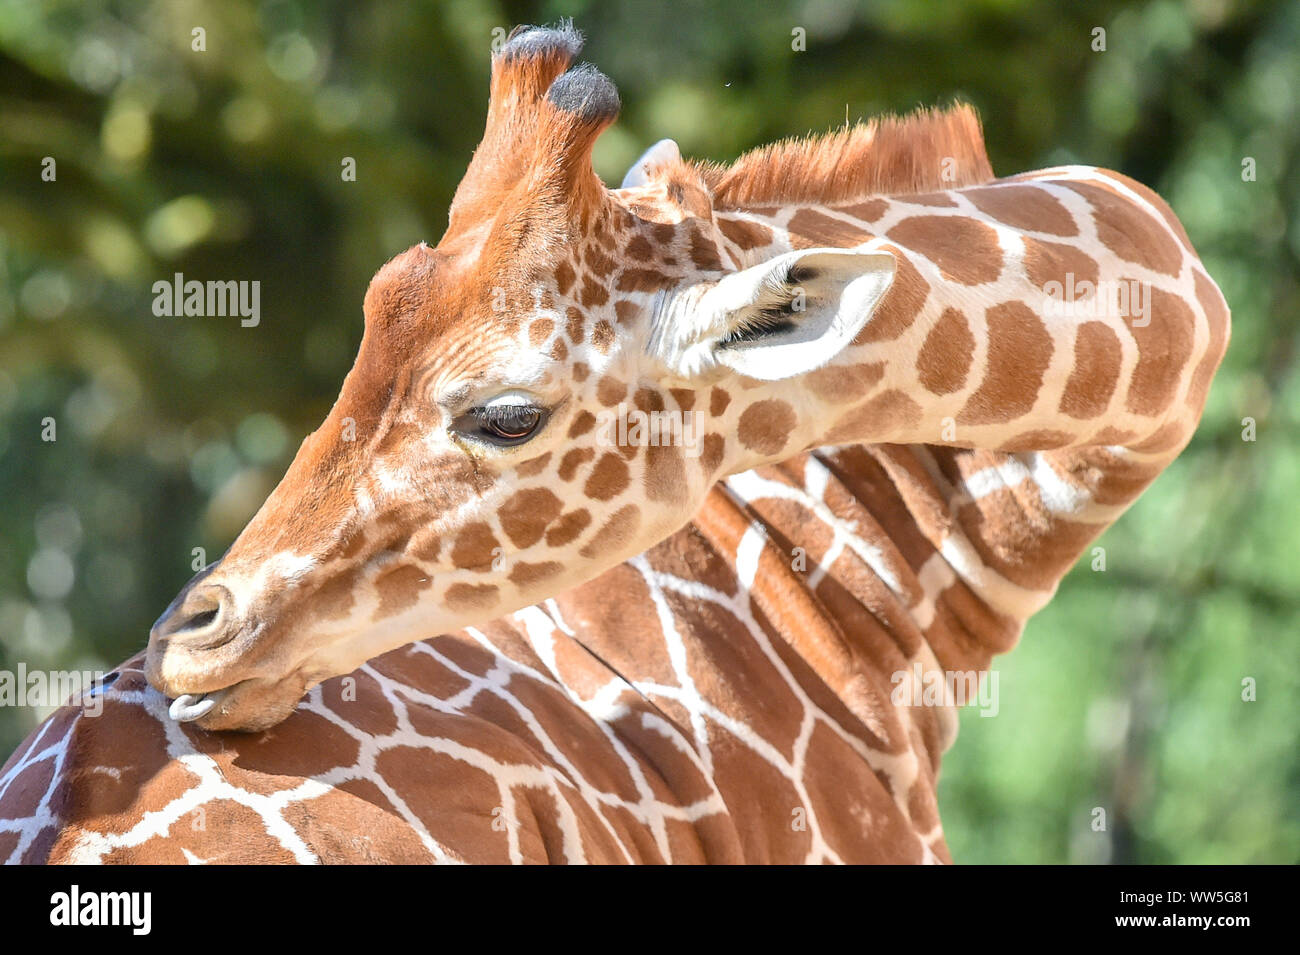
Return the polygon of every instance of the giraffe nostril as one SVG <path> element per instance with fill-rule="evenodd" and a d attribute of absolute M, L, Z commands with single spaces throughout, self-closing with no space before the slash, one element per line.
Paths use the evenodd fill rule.
<path fill-rule="evenodd" d="M 203 583 L 180 596 L 156 622 L 153 629 L 154 636 L 187 642 L 201 641 L 201 648 L 216 646 L 226 641 L 235 629 L 231 625 L 231 595 L 227 589 L 219 585 Z"/>
<path fill-rule="evenodd" d="M 219 611 L 215 608 L 197 613 L 174 630 L 173 633 L 202 629 L 216 620 Z"/>

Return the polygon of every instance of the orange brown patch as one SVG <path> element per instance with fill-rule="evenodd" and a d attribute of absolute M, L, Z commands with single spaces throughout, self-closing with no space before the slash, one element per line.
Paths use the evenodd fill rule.
<path fill-rule="evenodd" d="M 584 410 L 576 415 L 570 426 L 568 433 L 568 438 L 576 438 L 592 430 L 596 423 L 596 417 L 590 411 Z"/>
<path fill-rule="evenodd" d="M 957 204 L 945 191 L 935 193 L 927 193 L 903 197 L 901 201 L 911 204 L 937 208 L 956 208 Z"/>
<path fill-rule="evenodd" d="M 672 281 L 669 277 L 660 272 L 647 269 L 626 269 L 620 274 L 616 287 L 618 291 L 647 292 L 653 292 L 669 286 Z"/>
<path fill-rule="evenodd" d="M 902 220 L 888 232 L 888 237 L 908 249 L 926 257 L 938 267 L 944 279 L 968 285 L 976 285 L 997 280 L 1002 268 L 1002 255 L 995 230 L 986 224 L 964 216 L 917 216 Z"/>
<path fill-rule="evenodd" d="M 764 456 L 770 456 L 783 450 L 797 423 L 797 418 L 793 409 L 787 402 L 777 399 L 766 399 L 749 406 L 741 415 L 738 424 L 738 438 L 742 445 Z"/>
<path fill-rule="evenodd" d="M 558 517 L 563 507 L 562 502 L 553 492 L 545 488 L 529 488 L 515 493 L 502 506 L 499 513 L 502 529 L 517 547 L 528 547 L 540 540 L 548 525 Z"/>
<path fill-rule="evenodd" d="M 471 570 L 488 570 L 494 558 L 494 551 L 501 545 L 485 522 L 475 522 L 465 526 L 458 534 L 451 555 L 452 564 L 457 568 Z"/>
<path fill-rule="evenodd" d="M 598 244 L 589 244 L 586 249 L 585 260 L 588 267 L 599 277 L 608 276 L 613 270 L 616 262 Z"/>
<path fill-rule="evenodd" d="M 788 224 L 791 247 L 798 249 L 828 246 L 839 248 L 845 248 L 858 245 L 873 237 L 871 233 L 861 227 L 810 209 L 800 209 L 791 218 Z"/>
<path fill-rule="evenodd" d="M 648 498 L 653 501 L 668 501 L 679 500 L 682 496 L 686 483 L 685 467 L 681 448 L 675 445 L 652 445 L 646 448 L 646 467 L 644 477 L 644 482 Z"/>
<path fill-rule="evenodd" d="M 771 229 L 764 225 L 747 220 L 731 219 L 719 216 L 717 223 L 720 230 L 726 238 L 742 250 L 747 251 L 768 245 L 773 241 L 773 234 Z"/>
<path fill-rule="evenodd" d="M 988 344 L 987 372 L 984 379 L 957 416 L 957 424 L 983 424 L 1008 421 L 1027 413 L 1034 405 L 1053 351 L 1052 340 L 1041 319 L 1022 302 L 1007 302 L 986 309 Z"/>
<path fill-rule="evenodd" d="M 1045 429 L 1031 430 L 1012 437 L 999 444 L 999 450 L 1010 453 L 1058 449 L 1069 445 L 1075 440 L 1075 436 L 1061 431 Z"/>
<path fill-rule="evenodd" d="M 883 362 L 845 366 L 846 365 L 829 365 L 816 369 L 805 377 L 805 384 L 816 396 L 825 401 L 839 403 L 855 401 L 865 396 L 882 378 L 885 366 Z"/>
<path fill-rule="evenodd" d="M 654 254 L 654 248 L 644 235 L 636 234 L 626 245 L 624 251 L 627 256 L 633 259 L 641 261 L 649 260 Z"/>
<path fill-rule="evenodd" d="M 610 323 L 602 319 L 596 323 L 592 331 L 592 344 L 600 354 L 607 354 L 614 343 L 615 339 L 614 329 Z"/>
<path fill-rule="evenodd" d="M 709 272 L 722 271 L 722 265 L 716 244 L 698 229 L 691 229 L 689 251 L 692 262 L 698 270 Z"/>
<path fill-rule="evenodd" d="M 858 443 L 884 440 L 905 430 L 914 428 L 921 422 L 922 412 L 920 406 L 904 392 L 895 389 L 883 392 L 842 416 L 827 434 L 826 442 L 831 444 L 853 442 Z"/>
<path fill-rule="evenodd" d="M 528 336 L 530 344 L 535 347 L 540 347 L 551 335 L 554 329 L 554 322 L 547 318 L 541 318 L 534 321 L 529 325 Z"/>
<path fill-rule="evenodd" d="M 385 570 L 376 578 L 375 585 L 378 597 L 377 617 L 388 617 L 414 606 L 417 601 L 419 593 L 431 585 L 431 578 L 420 568 L 413 565 L 403 564 Z"/>
<path fill-rule="evenodd" d="M 585 332 L 585 319 L 583 314 L 576 306 L 569 306 L 566 310 L 566 334 L 574 345 L 583 343 Z"/>
<path fill-rule="evenodd" d="M 921 384 L 932 393 L 942 395 L 958 391 L 964 386 L 974 354 L 975 341 L 965 315 L 957 309 L 947 308 L 941 315 L 930 331 L 918 355 L 916 366 Z"/>
<path fill-rule="evenodd" d="M 473 585 L 460 583 L 449 586 L 444 596 L 444 602 L 449 609 L 462 612 L 471 611 L 487 611 L 497 602 L 498 586 L 489 584 Z"/>
<path fill-rule="evenodd" d="M 559 574 L 563 569 L 563 564 L 553 561 L 535 563 L 521 562 L 516 563 L 509 574 L 509 579 L 518 586 L 523 588 L 542 582 Z"/>
<path fill-rule="evenodd" d="M 584 509 L 579 509 L 565 514 L 552 524 L 545 536 L 546 543 L 550 546 L 555 547 L 562 546 L 574 540 L 591 521 L 589 513 Z"/>
<path fill-rule="evenodd" d="M 1059 283 L 1063 292 L 1071 288 L 1075 289 L 1077 299 L 1080 283 L 1089 282 L 1095 288 L 1099 278 L 1099 268 L 1095 260 L 1077 248 L 1069 245 L 1038 240 L 1030 237 L 1024 237 L 1024 267 L 1029 281 L 1040 290 L 1045 290 L 1050 283 Z"/>
<path fill-rule="evenodd" d="M 1146 324 L 1140 327 L 1132 320 L 1130 326 L 1139 351 L 1137 364 L 1132 373 L 1126 403 L 1128 410 L 1136 414 L 1155 416 L 1165 411 L 1173 401 L 1181 381 L 1181 372 L 1190 359 L 1194 342 L 1195 319 L 1190 307 L 1179 297 L 1153 287 L 1148 290 Z"/>
<path fill-rule="evenodd" d="M 601 378 L 597 385 L 596 396 L 599 402 L 606 407 L 616 405 L 627 396 L 627 385 L 620 379 L 606 375 Z"/>
<path fill-rule="evenodd" d="M 1099 239 L 1115 254 L 1126 261 L 1145 266 L 1155 271 L 1174 276 L 1178 274 L 1183 257 L 1179 244 L 1158 221 L 1145 212 L 1135 207 L 1132 201 L 1110 190 L 1093 184 L 1078 182 L 1062 182 L 1064 186 L 1082 195 L 1091 205 Z"/>
<path fill-rule="evenodd" d="M 699 462 L 704 473 L 710 475 L 717 471 L 722 462 L 725 451 L 725 439 L 718 433 L 710 432 L 704 436 Z"/>
<path fill-rule="evenodd" d="M 912 325 L 925 303 L 930 293 L 930 286 L 906 255 L 895 253 L 896 272 L 892 284 L 871 318 L 853 340 L 854 345 L 891 341 L 899 336 Z"/>
<path fill-rule="evenodd" d="M 601 528 L 580 550 L 580 555 L 589 558 L 605 555 L 612 551 L 621 549 L 630 541 L 640 521 L 640 510 L 636 505 L 628 504 L 616 511 Z"/>
<path fill-rule="evenodd" d="M 516 472 L 519 477 L 533 477 L 540 473 L 544 470 L 549 461 L 551 456 L 551 452 L 547 452 L 543 454 L 525 461 L 520 464 L 516 467 Z"/>
<path fill-rule="evenodd" d="M 584 277 L 579 299 L 584 308 L 598 307 L 606 304 L 609 298 L 609 294 L 606 288 L 589 277 Z"/>
<path fill-rule="evenodd" d="M 1006 185 L 964 189 L 962 195 L 988 216 L 1015 229 L 1040 232 L 1067 237 L 1078 235 L 1077 225 L 1069 212 L 1059 201 L 1043 188 L 1030 185 Z"/>
<path fill-rule="evenodd" d="M 836 208 L 838 211 L 869 222 L 873 222 L 880 218 L 889 207 L 885 200 L 878 198 L 873 198 L 866 201 Z"/>
<path fill-rule="evenodd" d="M 560 263 L 555 272 L 555 278 L 558 290 L 561 295 L 567 295 L 573 285 L 576 278 L 576 274 L 571 264 L 566 261 Z"/>
<path fill-rule="evenodd" d="M 1122 356 L 1121 345 L 1115 333 L 1104 322 L 1090 321 L 1078 326 L 1074 349 L 1074 365 L 1061 397 L 1059 411 L 1074 418 L 1087 419 L 1097 417 L 1107 409 L 1118 381 Z"/>
<path fill-rule="evenodd" d="M 612 452 L 605 452 L 592 469 L 584 488 L 584 494 L 596 500 L 609 500 L 621 493 L 626 489 L 630 481 L 628 466 L 619 455 Z"/>
<path fill-rule="evenodd" d="M 558 475 L 561 480 L 567 482 L 572 480 L 576 475 L 580 467 L 595 456 L 595 451 L 588 447 L 570 449 L 565 453 L 561 460 L 558 470 Z"/>

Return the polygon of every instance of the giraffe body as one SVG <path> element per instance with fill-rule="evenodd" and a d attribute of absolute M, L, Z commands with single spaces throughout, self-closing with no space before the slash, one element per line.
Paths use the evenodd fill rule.
<path fill-rule="evenodd" d="M 957 734 L 954 701 L 901 706 L 896 695 L 916 671 L 979 674 L 1014 641 L 1085 547 L 1134 500 L 1189 440 L 1228 338 L 1228 310 L 1169 208 L 1148 189 L 1109 171 L 1069 166 L 994 181 L 971 113 L 931 114 L 755 153 L 727 169 L 689 164 L 661 143 L 612 194 L 589 179 L 589 143 L 617 110 L 616 93 L 571 64 L 577 41 L 565 30 L 524 32 L 497 59 L 488 129 L 437 250 L 418 245 L 380 270 L 367 296 L 367 340 L 333 415 L 355 417 L 369 436 L 363 450 L 327 441 L 330 422 L 307 441 L 282 485 L 220 565 L 193 581 L 155 628 L 149 655 L 120 669 L 97 720 L 66 707 L 31 736 L 0 773 L 0 855 L 15 861 L 949 862 L 935 799 L 940 757 Z M 374 394 L 465 395 L 509 366 L 506 404 L 548 399 L 544 413 L 508 411 L 505 431 L 537 428 L 536 443 L 498 454 L 441 435 L 416 408 L 373 402 Z M 703 417 L 697 449 L 602 442 L 600 412 L 628 410 Z M 473 310 L 496 295 L 524 304 L 481 335 L 460 339 L 450 316 Z M 523 141 L 566 157 L 519 187 L 502 162 Z M 168 718 L 168 695 L 216 699 L 194 724 Z M 463 358 L 403 364 L 429 335 Z M 403 462 L 411 441 L 433 447 L 434 477 Z M 530 198 L 507 216 L 490 199 L 508 184 Z M 300 596 L 294 624 L 262 591 Z M 270 728 L 256 735 L 211 735 L 222 727 Z M 301 488 L 321 489 L 305 508 Z"/>

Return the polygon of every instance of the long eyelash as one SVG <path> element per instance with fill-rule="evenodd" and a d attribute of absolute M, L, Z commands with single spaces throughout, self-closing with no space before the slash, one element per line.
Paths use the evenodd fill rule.
<path fill-rule="evenodd" d="M 522 417 L 541 413 L 541 409 L 528 405 L 494 405 L 469 409 L 469 413 L 483 423 L 499 424 L 512 423 Z"/>

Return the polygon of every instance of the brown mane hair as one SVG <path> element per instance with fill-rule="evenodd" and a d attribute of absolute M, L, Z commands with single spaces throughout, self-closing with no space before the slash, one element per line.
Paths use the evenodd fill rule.
<path fill-rule="evenodd" d="M 946 109 L 921 109 L 904 116 L 884 116 L 827 134 L 786 140 L 749 151 L 730 164 L 690 163 L 693 170 L 712 192 L 715 208 L 724 209 L 795 203 L 834 204 L 855 201 L 870 195 L 904 195 L 980 184 L 994 178 L 977 113 L 971 105 L 960 103 Z"/>

